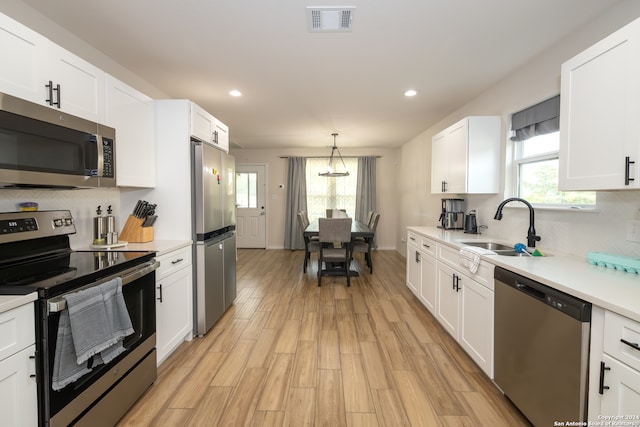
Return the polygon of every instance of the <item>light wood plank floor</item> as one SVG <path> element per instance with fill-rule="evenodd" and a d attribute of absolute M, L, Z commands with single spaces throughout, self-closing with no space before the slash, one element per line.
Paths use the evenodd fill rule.
<path fill-rule="evenodd" d="M 374 274 L 369 274 L 360 254 L 354 264 L 362 276 L 353 279 L 348 289 L 345 277 L 323 277 L 322 287 L 317 287 L 315 256 L 306 274 L 302 273 L 303 251 L 242 249 L 238 251 L 238 296 L 233 306 L 205 337 L 184 343 L 161 367 L 155 383 L 120 422 L 119 426 L 421 426 L 525 426 L 529 424 L 412 294 L 405 285 L 405 259 L 395 251 L 377 251 L 373 254 Z"/>

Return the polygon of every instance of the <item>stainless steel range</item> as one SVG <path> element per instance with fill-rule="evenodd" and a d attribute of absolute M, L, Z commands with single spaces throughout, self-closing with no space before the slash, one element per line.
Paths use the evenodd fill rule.
<path fill-rule="evenodd" d="M 74 251 L 70 249 L 69 235 L 76 232 L 73 219 L 69 211 L 27 212 L 0 213 L 0 294 L 26 294 L 37 291 L 36 311 L 36 347 L 39 417 L 40 426 L 63 426 L 77 424 L 114 425 L 152 383 L 156 377 L 155 270 L 158 266 L 154 252 L 97 251 Z M 93 355 L 82 365 L 83 375 L 62 387 L 53 376 L 60 364 L 60 338 L 72 298 L 84 292 L 90 292 L 115 280 L 119 288 L 130 322 L 129 329 L 115 357 L 107 362 Z M 89 330 L 90 335 L 98 331 Z"/>

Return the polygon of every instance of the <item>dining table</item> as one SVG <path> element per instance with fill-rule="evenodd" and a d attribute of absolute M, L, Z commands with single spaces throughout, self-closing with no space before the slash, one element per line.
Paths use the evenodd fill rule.
<path fill-rule="evenodd" d="M 374 237 L 374 233 L 366 224 L 361 221 L 353 219 L 351 226 L 351 239 L 352 241 L 357 238 L 362 238 L 366 240 L 373 239 Z M 304 235 L 305 239 L 320 235 L 319 234 L 319 221 L 316 219 L 311 221 L 304 231 Z M 352 276 L 359 276 L 359 271 L 350 268 L 349 273 Z M 335 274 L 339 274 L 342 272 L 336 269 Z"/>

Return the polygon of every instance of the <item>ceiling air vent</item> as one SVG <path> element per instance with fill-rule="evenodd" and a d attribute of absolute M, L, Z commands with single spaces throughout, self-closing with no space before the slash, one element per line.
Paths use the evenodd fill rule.
<path fill-rule="evenodd" d="M 307 6 L 307 12 L 308 28 L 310 32 L 348 32 L 352 31 L 352 24 L 355 8 L 355 6 Z"/>

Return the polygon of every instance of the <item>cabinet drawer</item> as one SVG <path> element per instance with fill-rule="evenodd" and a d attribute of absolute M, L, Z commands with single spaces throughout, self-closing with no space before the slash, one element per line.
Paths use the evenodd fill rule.
<path fill-rule="evenodd" d="M 610 311 L 606 311 L 604 323 L 604 351 L 619 360 L 640 371 L 640 323 L 634 321 Z"/>
<path fill-rule="evenodd" d="M 0 314 L 0 361 L 35 343 L 35 316 L 33 303 L 29 303 L 24 305 Z"/>
<path fill-rule="evenodd" d="M 471 278 L 491 290 L 494 289 L 493 275 L 494 265 L 483 261 L 482 260 L 475 274 L 470 271 L 465 267 L 462 266 L 459 259 L 459 250 L 443 245 L 438 245 L 438 259 L 444 263 L 447 264 L 455 269 L 459 272 Z"/>
<path fill-rule="evenodd" d="M 156 259 L 160 262 L 160 266 L 156 272 L 156 280 L 160 279 L 180 269 L 190 265 L 192 261 L 191 262 L 192 249 L 190 245 L 186 247 L 182 248 L 163 255 Z"/>
<path fill-rule="evenodd" d="M 426 237 L 411 231 L 408 231 L 408 236 L 407 243 L 412 244 L 419 248 L 423 252 L 436 257 L 436 247 L 437 241 L 433 239 Z"/>
<path fill-rule="evenodd" d="M 422 236 L 420 238 L 420 247 L 421 251 L 426 253 L 434 257 L 436 256 L 436 247 L 437 242 L 435 240 Z"/>
<path fill-rule="evenodd" d="M 422 237 L 418 234 L 414 232 L 408 230 L 407 235 L 407 243 L 409 244 L 413 244 L 419 246 L 420 246 Z"/>

